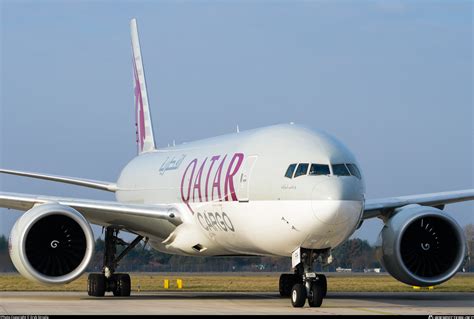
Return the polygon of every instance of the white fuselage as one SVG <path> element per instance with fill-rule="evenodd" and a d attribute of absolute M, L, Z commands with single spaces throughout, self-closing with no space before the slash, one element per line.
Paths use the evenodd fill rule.
<path fill-rule="evenodd" d="M 133 159 L 122 171 L 117 184 L 117 200 L 121 202 L 152 204 L 177 204 L 183 223 L 169 234 L 155 233 L 151 229 L 146 232 L 130 229 L 150 238 L 150 242 L 157 250 L 172 253 L 207 256 L 212 255 L 269 255 L 288 256 L 299 247 L 317 249 L 334 248 L 345 240 L 353 233 L 361 219 L 364 203 L 364 185 L 362 177 L 350 176 L 337 176 L 332 169 L 329 175 L 303 175 L 291 178 L 285 177 L 288 165 L 302 163 L 327 165 L 338 164 L 357 164 L 356 159 L 346 147 L 327 134 L 294 125 L 277 125 L 180 145 L 143 154 Z"/>

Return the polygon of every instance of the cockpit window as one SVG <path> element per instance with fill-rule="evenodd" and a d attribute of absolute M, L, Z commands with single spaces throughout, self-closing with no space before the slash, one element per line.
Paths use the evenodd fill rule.
<path fill-rule="evenodd" d="M 311 164 L 310 168 L 309 175 L 330 175 L 329 165 L 315 164 Z"/>
<path fill-rule="evenodd" d="M 352 175 L 360 179 L 361 179 L 361 174 L 359 170 L 355 164 L 346 164 L 346 165 L 349 170 L 351 174 Z"/>
<path fill-rule="evenodd" d="M 297 168 L 294 176 L 295 178 L 302 175 L 306 175 L 308 170 L 309 164 L 307 163 L 300 163 Z"/>
<path fill-rule="evenodd" d="M 333 164 L 332 166 L 333 174 L 337 176 L 350 176 L 350 175 L 349 171 L 345 165 L 346 164 Z"/>
<path fill-rule="evenodd" d="M 290 164 L 285 174 L 285 178 L 286 177 L 291 179 L 293 175 L 293 173 L 295 169 L 297 164 Z"/>
<path fill-rule="evenodd" d="M 298 163 L 294 163 L 289 165 L 286 171 L 285 176 L 287 178 L 295 178 L 299 176 L 305 175 L 309 173 L 309 175 L 314 176 L 331 175 L 329 165 L 321 164 Z M 354 176 L 361 180 L 361 174 L 358 168 L 355 164 L 350 163 L 348 164 L 332 164 L 332 174 L 335 176 Z"/>

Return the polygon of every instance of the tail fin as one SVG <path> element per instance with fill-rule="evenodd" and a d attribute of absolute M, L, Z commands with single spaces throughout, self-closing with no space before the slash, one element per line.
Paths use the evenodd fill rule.
<path fill-rule="evenodd" d="M 136 115 L 136 133 L 138 148 L 138 154 L 155 150 L 156 148 L 154 138 L 150 111 L 149 106 L 142 58 L 141 53 L 136 19 L 132 19 L 130 23 L 131 31 L 132 48 L 133 56 L 134 80 L 135 109 Z"/>

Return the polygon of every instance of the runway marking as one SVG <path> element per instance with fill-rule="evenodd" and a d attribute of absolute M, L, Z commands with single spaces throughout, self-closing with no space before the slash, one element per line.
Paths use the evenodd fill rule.
<path fill-rule="evenodd" d="M 110 295 L 104 298 L 94 298 L 88 297 L 86 292 L 77 292 L 67 293 L 61 292 L 0 292 L 0 316 L 7 314 L 22 314 L 27 310 L 32 314 L 44 314 L 45 308 L 52 314 L 60 315 L 78 313 L 99 315 L 104 314 L 137 314 L 149 315 L 158 313 L 164 315 L 203 314 L 264 314 L 293 315 L 297 314 L 328 315 L 344 314 L 349 315 L 397 315 L 404 314 L 427 315 L 460 315 L 472 312 L 474 304 L 473 293 L 439 293 L 435 295 L 427 292 L 415 293 L 382 294 L 382 298 L 369 298 L 376 294 L 354 293 L 352 295 L 340 294 L 324 302 L 321 308 L 311 308 L 307 306 L 302 309 L 294 309 L 286 298 L 281 298 L 275 293 L 250 293 L 246 292 L 224 293 L 182 293 L 174 292 L 141 294 L 135 297 L 127 298 L 117 298 Z M 441 300 L 444 307 L 432 307 L 433 304 L 438 305 Z M 183 301 L 187 304 L 186 308 L 181 307 Z"/>
<path fill-rule="evenodd" d="M 8 313 L 5 308 L 1 305 L 0 306 L 0 311 L 1 309 L 0 314 L 3 315 L 8 315 Z"/>
<path fill-rule="evenodd" d="M 354 309 L 358 309 L 360 310 L 369 312 L 374 313 L 386 315 L 397 315 L 394 313 L 388 312 L 377 310 L 370 309 L 366 308 L 356 308 L 358 307 L 354 308 Z"/>

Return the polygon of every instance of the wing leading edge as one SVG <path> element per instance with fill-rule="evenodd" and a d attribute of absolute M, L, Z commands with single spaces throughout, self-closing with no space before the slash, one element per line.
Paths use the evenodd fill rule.
<path fill-rule="evenodd" d="M 469 189 L 465 190 L 425 194 L 404 196 L 369 200 L 366 201 L 364 210 L 363 219 L 367 219 L 376 217 L 380 217 L 391 213 L 397 208 L 411 204 L 416 204 L 435 207 L 439 206 L 443 206 L 447 204 L 465 201 L 474 200 L 474 189 Z"/>
<path fill-rule="evenodd" d="M 152 234 L 158 237 L 166 238 L 176 227 L 182 223 L 179 207 L 174 205 L 162 204 L 156 205 L 134 204 L 128 204 L 116 202 L 69 198 L 35 195 L 0 192 L 0 207 L 24 211 L 31 209 L 35 205 L 53 202 L 74 208 L 84 216 L 91 223 L 104 226 L 114 226 L 134 232 L 139 233 L 147 233 Z"/>
<path fill-rule="evenodd" d="M 4 169 L 0 169 L 0 173 L 8 174 L 27 177 L 46 180 L 64 183 L 103 190 L 114 192 L 118 189 L 115 183 L 92 180 L 77 178 L 62 176 L 39 173 L 11 170 Z"/>

